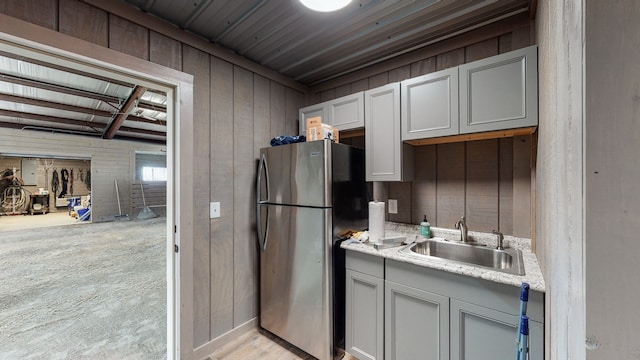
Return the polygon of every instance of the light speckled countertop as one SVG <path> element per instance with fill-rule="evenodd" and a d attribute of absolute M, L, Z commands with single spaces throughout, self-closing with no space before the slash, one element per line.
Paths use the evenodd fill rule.
<path fill-rule="evenodd" d="M 536 256 L 530 249 L 530 239 L 520 238 L 504 235 L 504 246 L 522 250 L 525 272 L 524 276 L 514 275 L 462 263 L 403 253 L 402 251 L 407 245 L 399 246 L 378 250 L 369 244 L 360 243 L 356 241 L 346 241 L 342 243 L 341 248 L 383 257 L 397 261 L 404 262 L 463 275 L 520 287 L 523 281 L 529 283 L 531 290 L 545 292 L 545 284 Z M 424 239 L 419 236 L 419 226 L 415 225 L 386 222 L 385 227 L 385 238 L 404 236 L 408 241 Z M 431 227 L 432 238 L 455 240 L 459 239 L 459 230 Z M 471 239 L 485 245 L 496 246 L 496 234 L 474 232 L 470 231 L 468 235 Z"/>

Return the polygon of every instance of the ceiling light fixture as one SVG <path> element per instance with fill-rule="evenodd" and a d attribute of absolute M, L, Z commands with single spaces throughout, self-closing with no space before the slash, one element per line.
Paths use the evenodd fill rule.
<path fill-rule="evenodd" d="M 352 0 L 300 0 L 301 3 L 308 8 L 320 12 L 330 12 L 338 10 L 343 8 L 349 4 Z"/>

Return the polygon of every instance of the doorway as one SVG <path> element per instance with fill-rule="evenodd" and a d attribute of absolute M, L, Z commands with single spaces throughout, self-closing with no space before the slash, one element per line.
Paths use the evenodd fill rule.
<path fill-rule="evenodd" d="M 163 226 L 166 239 L 165 249 L 166 261 L 166 305 L 167 353 L 169 358 L 178 358 L 180 349 L 180 325 L 181 311 L 179 306 L 182 293 L 189 292 L 188 286 L 179 287 L 181 274 L 187 274 L 179 268 L 189 265 L 190 244 L 189 239 L 192 231 L 186 224 L 193 212 L 190 190 L 175 176 L 177 168 L 182 172 L 192 171 L 188 151 L 182 151 L 177 129 L 187 134 L 192 127 L 191 113 L 192 103 L 191 93 L 192 78 L 185 74 L 140 60 L 134 59 L 111 50 L 87 43 L 67 42 L 63 35 L 57 33 L 32 31 L 17 29 L 20 34 L 12 34 L 0 33 L 0 47 L 2 51 L 79 69 L 83 71 L 134 83 L 144 87 L 156 89 L 165 93 L 167 97 L 167 140 L 165 150 L 167 157 L 167 170 L 168 176 L 166 190 L 166 221 Z M 18 130 L 13 132 L 4 132 L 2 136 L 9 137 L 27 132 Z M 28 156 L 39 152 L 36 148 L 24 148 Z M 4 153 L 14 149 L 7 149 L 0 147 L 0 152 Z M 91 195 L 97 201 L 98 193 Z M 79 155 L 80 151 L 76 150 L 73 155 Z M 181 213 L 176 212 L 176 208 L 181 208 Z M 92 174 L 95 180 L 97 174 Z"/>

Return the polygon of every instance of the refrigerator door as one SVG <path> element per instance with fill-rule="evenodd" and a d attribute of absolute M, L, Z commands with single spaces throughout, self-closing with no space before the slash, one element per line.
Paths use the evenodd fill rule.
<path fill-rule="evenodd" d="M 261 149 L 260 163 L 264 170 L 262 183 L 257 185 L 263 190 L 258 201 L 264 203 L 320 207 L 331 207 L 331 188 L 330 184 L 331 174 L 330 153 L 331 149 L 329 140 L 284 145 Z"/>
<path fill-rule="evenodd" d="M 264 205 L 260 207 L 270 216 L 263 216 L 260 226 L 263 229 L 269 226 L 269 231 L 266 246 L 260 250 L 260 302 L 261 308 L 260 323 L 262 327 L 319 359 L 330 359 L 333 351 L 332 326 L 332 272 L 331 209 L 274 205 Z"/>

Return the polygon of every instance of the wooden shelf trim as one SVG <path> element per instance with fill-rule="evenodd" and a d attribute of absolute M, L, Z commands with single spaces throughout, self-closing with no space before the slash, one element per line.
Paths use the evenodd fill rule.
<path fill-rule="evenodd" d="M 430 138 L 411 140 L 404 141 L 414 146 L 419 146 L 448 143 L 470 141 L 503 138 L 532 134 L 536 131 L 537 127 L 527 127 L 521 128 L 503 130 L 469 134 L 464 134 L 445 137 Z"/>
<path fill-rule="evenodd" d="M 357 129 L 341 131 L 340 130 L 339 137 L 342 138 L 349 138 L 361 136 L 364 136 L 365 132 L 365 128 L 359 128 Z"/>

